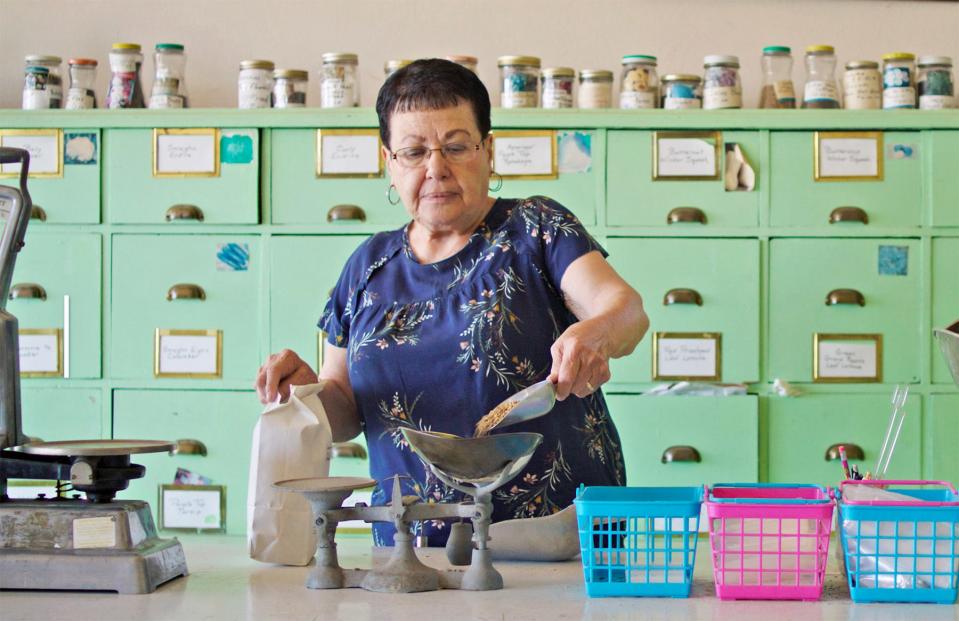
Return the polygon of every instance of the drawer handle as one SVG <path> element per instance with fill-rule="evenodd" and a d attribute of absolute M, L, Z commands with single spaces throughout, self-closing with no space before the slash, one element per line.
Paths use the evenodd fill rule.
<path fill-rule="evenodd" d="M 327 214 L 327 221 L 330 222 L 345 220 L 346 221 L 359 221 L 363 222 L 367 219 L 364 210 L 357 205 L 345 204 L 340 204 L 332 207 Z"/>
<path fill-rule="evenodd" d="M 180 220 L 185 220 L 204 221 L 203 211 L 198 207 L 190 204 L 176 204 L 167 209 L 165 216 L 166 221 L 170 222 Z"/>
<path fill-rule="evenodd" d="M 690 462 L 701 463 L 702 459 L 700 454 L 697 449 L 691 446 L 681 445 L 668 447 L 663 453 L 661 459 L 661 463 L 684 462 Z"/>
<path fill-rule="evenodd" d="M 843 446 L 846 453 L 847 459 L 852 459 L 862 461 L 866 458 L 863 449 L 855 443 L 837 443 L 828 447 L 825 454 L 825 461 L 835 461 L 840 460 L 839 447 Z"/>
<path fill-rule="evenodd" d="M 859 222 L 864 225 L 868 224 L 868 215 L 864 210 L 858 207 L 847 206 L 839 207 L 832 210 L 829 217 L 829 223 L 832 224 L 844 222 Z"/>
<path fill-rule="evenodd" d="M 44 222 L 48 219 L 44 209 L 38 205 L 34 204 L 31 209 L 30 220 L 38 220 Z"/>
<path fill-rule="evenodd" d="M 866 302 L 864 296 L 858 291 L 854 289 L 836 289 L 829 292 L 826 297 L 825 304 L 829 306 L 845 304 L 850 305 L 855 304 L 864 307 Z"/>
<path fill-rule="evenodd" d="M 364 460 L 368 458 L 367 450 L 360 444 L 353 442 L 344 442 L 342 443 L 333 443 L 332 448 L 332 456 L 335 458 L 354 458 Z"/>
<path fill-rule="evenodd" d="M 207 448 L 203 442 L 195 439 L 178 439 L 173 449 L 169 450 L 171 455 L 181 454 L 182 455 L 193 455 L 208 456 Z"/>
<path fill-rule="evenodd" d="M 47 300 L 47 294 L 45 290 L 41 285 L 33 283 L 16 283 L 11 288 L 8 297 L 10 300 L 21 299 L 32 299 Z"/>
<path fill-rule="evenodd" d="M 703 301 L 701 296 L 695 289 L 681 288 L 669 290 L 664 296 L 663 303 L 666 306 L 677 304 L 694 304 L 698 306 L 703 306 Z"/>
<path fill-rule="evenodd" d="M 697 222 L 704 225 L 707 223 L 706 215 L 703 211 L 695 207 L 676 207 L 669 212 L 667 216 L 667 224 L 684 223 L 690 223 Z"/>
<path fill-rule="evenodd" d="M 167 301 L 172 301 L 182 299 L 188 299 L 205 300 L 206 297 L 204 289 L 198 285 L 186 283 L 179 283 L 171 286 L 166 295 Z"/>

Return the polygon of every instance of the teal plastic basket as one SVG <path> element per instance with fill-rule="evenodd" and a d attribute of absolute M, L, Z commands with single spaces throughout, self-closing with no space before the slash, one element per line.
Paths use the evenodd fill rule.
<path fill-rule="evenodd" d="M 577 513 L 579 536 L 586 592 L 591 597 L 625 596 L 644 597 L 689 597 L 691 587 L 699 532 L 699 519 L 704 490 L 700 487 L 629 487 L 581 486 L 574 501 Z"/>

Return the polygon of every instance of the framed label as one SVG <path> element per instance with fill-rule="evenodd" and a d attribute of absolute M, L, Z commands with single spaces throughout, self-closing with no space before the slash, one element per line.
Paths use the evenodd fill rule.
<path fill-rule="evenodd" d="M 717 180 L 720 175 L 719 165 L 722 136 L 719 131 L 695 132 L 674 132 L 654 132 L 652 144 L 653 151 L 652 158 L 653 167 L 652 180 Z"/>
<path fill-rule="evenodd" d="M 215 128 L 195 128 L 173 129 L 155 128 L 153 132 L 153 177 L 215 177 L 220 175 L 219 130 Z"/>
<path fill-rule="evenodd" d="M 518 179 L 554 179 L 558 177 L 556 132 L 552 130 L 524 130 L 520 131 L 498 131 L 493 133 L 493 153 L 494 159 L 493 170 L 502 176 Z"/>
<path fill-rule="evenodd" d="M 721 379 L 721 333 L 688 333 L 656 332 L 653 337 L 653 380 L 694 380 L 717 381 Z"/>
<path fill-rule="evenodd" d="M 157 328 L 155 334 L 154 361 L 154 377 L 189 378 L 222 378 L 222 330 L 170 330 Z"/>
<path fill-rule="evenodd" d="M 316 131 L 316 177 L 350 177 L 373 178 L 382 176 L 384 165 L 378 129 L 323 129 Z"/>
<path fill-rule="evenodd" d="M 159 488 L 159 514 L 158 519 L 160 528 L 168 530 L 211 531 L 226 531 L 226 487 L 221 485 L 163 485 Z"/>
<path fill-rule="evenodd" d="M 19 369 L 22 377 L 58 377 L 63 376 L 63 345 L 62 330 L 57 328 L 49 329 L 20 329 L 18 338 L 19 344 Z"/>
<path fill-rule="evenodd" d="M 871 181 L 883 179 L 883 133 L 876 131 L 862 132 L 816 132 L 814 136 L 814 181 Z"/>
<path fill-rule="evenodd" d="M 29 170 L 28 177 L 62 177 L 63 170 L 62 139 L 62 129 L 5 129 L 0 131 L 0 146 L 25 149 L 30 152 Z M 0 177 L 18 177 L 20 170 L 20 163 L 0 165 Z"/>
<path fill-rule="evenodd" d="M 813 340 L 814 350 L 814 381 L 825 383 L 877 383 L 882 381 L 882 334 L 828 334 L 816 333 Z"/>
<path fill-rule="evenodd" d="M 325 348 L 327 333 L 321 330 L 317 335 L 317 369 L 322 369 L 324 361 L 325 352 Z"/>

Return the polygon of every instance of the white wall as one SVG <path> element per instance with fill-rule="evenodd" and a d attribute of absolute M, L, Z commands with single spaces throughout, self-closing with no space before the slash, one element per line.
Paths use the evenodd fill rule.
<path fill-rule="evenodd" d="M 149 51 L 156 42 L 184 43 L 188 55 L 187 82 L 193 107 L 235 107 L 237 64 L 242 59 L 266 57 L 281 67 L 307 69 L 311 72 L 308 104 L 318 105 L 320 54 L 331 50 L 359 53 L 363 105 L 372 105 L 382 80 L 384 60 L 463 53 L 480 57 L 479 73 L 496 100 L 496 56 L 507 54 L 540 55 L 545 66 L 618 69 L 623 53 L 657 54 L 660 72 L 700 72 L 703 55 L 719 53 L 735 54 L 741 57 L 746 107 L 756 106 L 760 81 L 759 56 L 764 45 L 783 44 L 793 47 L 797 87 L 803 82 L 802 51 L 807 44 L 824 43 L 835 45 L 840 63 L 854 59 L 877 59 L 887 51 L 950 55 L 959 62 L 959 3 L 954 1 L 884 0 L 462 0 L 77 0 L 0 0 L 0 108 L 20 107 L 24 55 L 34 53 L 92 57 L 100 60 L 97 91 L 102 104 L 109 74 L 107 55 L 113 41 L 136 41 Z M 144 64 L 145 94 L 152 82 L 152 56 Z"/>

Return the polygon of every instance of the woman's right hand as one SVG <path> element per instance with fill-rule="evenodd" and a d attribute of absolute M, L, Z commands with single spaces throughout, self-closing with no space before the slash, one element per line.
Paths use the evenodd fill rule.
<path fill-rule="evenodd" d="M 260 368 L 256 379 L 255 386 L 261 403 L 266 404 L 276 402 L 278 393 L 283 401 L 289 398 L 291 385 L 301 386 L 318 383 L 318 377 L 311 367 L 294 352 L 288 349 L 284 349 L 278 353 L 270 355 L 266 362 Z"/>

